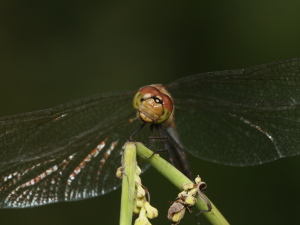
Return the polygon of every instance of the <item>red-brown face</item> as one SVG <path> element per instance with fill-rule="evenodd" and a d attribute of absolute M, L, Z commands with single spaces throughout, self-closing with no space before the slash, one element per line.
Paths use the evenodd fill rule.
<path fill-rule="evenodd" d="M 170 97 L 167 95 L 158 90 L 156 87 L 152 86 L 146 86 L 141 88 L 140 88 L 133 100 L 133 107 L 138 110 L 138 115 L 140 119 L 144 122 L 151 123 L 162 123 L 166 121 L 170 116 L 173 110 L 173 103 Z"/>

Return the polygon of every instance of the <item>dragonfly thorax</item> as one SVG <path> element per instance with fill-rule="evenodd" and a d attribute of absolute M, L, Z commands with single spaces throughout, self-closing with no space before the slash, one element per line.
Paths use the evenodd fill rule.
<path fill-rule="evenodd" d="M 170 115 L 172 114 L 173 108 L 173 103 L 169 95 L 166 94 L 162 92 L 158 89 L 156 84 L 154 88 L 154 86 L 147 86 L 140 88 L 134 98 L 133 103 L 134 108 L 137 109 L 138 113 L 138 117 L 144 122 L 149 123 L 158 123 L 156 124 L 162 123 L 169 119 Z M 161 88 L 163 87 L 160 84 Z"/>

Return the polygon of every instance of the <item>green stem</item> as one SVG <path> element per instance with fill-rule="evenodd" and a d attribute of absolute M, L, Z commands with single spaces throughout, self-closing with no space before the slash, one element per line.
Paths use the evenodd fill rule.
<path fill-rule="evenodd" d="M 154 152 L 147 148 L 141 143 L 137 142 L 136 144 L 137 148 L 137 151 L 138 155 L 144 159 L 148 159 L 149 163 L 179 189 L 182 190 L 182 184 L 185 183 L 192 183 L 192 182 L 173 166 L 162 158 L 157 155 L 155 155 L 151 157 Z M 207 198 L 211 203 L 212 207 L 211 211 L 207 213 L 203 213 L 204 216 L 209 220 L 211 224 L 216 225 L 227 225 L 229 224 L 213 203 Z M 198 199 L 196 204 L 199 209 L 203 210 L 207 209 L 207 205 L 199 198 L 196 199 Z M 149 159 L 150 156 L 151 158 Z"/>
<path fill-rule="evenodd" d="M 133 205 L 135 187 L 136 163 L 136 147 L 135 143 L 131 142 L 127 142 L 125 146 L 124 154 L 123 159 L 123 165 L 122 165 L 124 170 L 123 172 L 122 187 L 121 204 L 120 221 L 120 225 L 132 225 Z"/>

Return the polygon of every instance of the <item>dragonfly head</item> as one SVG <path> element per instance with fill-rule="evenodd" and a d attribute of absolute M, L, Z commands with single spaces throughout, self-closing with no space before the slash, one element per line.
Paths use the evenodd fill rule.
<path fill-rule="evenodd" d="M 172 113 L 173 109 L 173 103 L 171 98 L 164 89 L 162 85 L 155 85 L 151 86 L 145 86 L 139 89 L 133 100 L 133 107 L 138 110 L 138 115 L 140 119 L 144 122 L 151 123 L 157 123 L 157 124 L 165 122 L 169 118 Z"/>

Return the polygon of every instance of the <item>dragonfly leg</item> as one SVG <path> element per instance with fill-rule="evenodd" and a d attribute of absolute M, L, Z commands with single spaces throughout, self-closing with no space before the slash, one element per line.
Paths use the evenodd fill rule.
<path fill-rule="evenodd" d="M 154 155 L 158 153 L 163 152 L 168 154 L 168 151 L 164 149 L 165 150 L 159 150 L 153 151 L 152 155 L 149 157 L 145 159 L 147 160 L 151 159 Z"/>
<path fill-rule="evenodd" d="M 134 136 L 146 125 L 146 123 L 142 123 L 140 127 L 130 135 L 129 140 L 130 141 L 132 141 Z"/>

